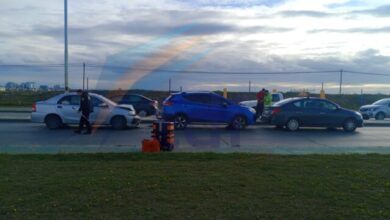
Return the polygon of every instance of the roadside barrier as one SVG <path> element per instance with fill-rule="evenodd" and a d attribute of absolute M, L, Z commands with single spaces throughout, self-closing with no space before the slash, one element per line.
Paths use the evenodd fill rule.
<path fill-rule="evenodd" d="M 175 138 L 174 133 L 174 124 L 175 123 L 171 122 L 154 121 L 152 124 L 152 138 L 158 140 L 160 145 L 160 150 L 163 151 L 172 151 L 174 147 Z"/>
<path fill-rule="evenodd" d="M 142 152 L 160 152 L 160 142 L 156 139 L 152 138 L 154 139 L 148 140 L 149 139 L 144 139 L 142 142 Z"/>

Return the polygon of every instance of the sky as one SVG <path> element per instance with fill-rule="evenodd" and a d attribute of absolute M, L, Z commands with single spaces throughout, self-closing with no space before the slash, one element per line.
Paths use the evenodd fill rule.
<path fill-rule="evenodd" d="M 170 78 L 173 90 L 215 90 L 248 91 L 249 80 L 253 91 L 263 88 L 285 91 L 306 89 L 318 92 L 323 82 L 325 91 L 336 94 L 339 90 L 340 70 L 343 70 L 343 93 L 390 93 L 390 59 L 390 2 L 383 0 L 249 0 L 147 0 L 86 0 L 80 1 L 68 0 L 69 76 L 70 88 L 76 89 L 82 87 L 82 62 L 86 63 L 86 72 L 92 89 L 144 89 L 167 90 Z M 0 85 L 10 81 L 18 82 L 33 81 L 39 84 L 64 84 L 64 42 L 63 29 L 64 23 L 63 0 L 1 0 L 0 9 Z"/>

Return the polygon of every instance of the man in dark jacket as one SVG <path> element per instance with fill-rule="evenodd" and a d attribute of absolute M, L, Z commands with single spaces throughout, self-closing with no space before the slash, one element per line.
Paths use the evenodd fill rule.
<path fill-rule="evenodd" d="M 265 94 L 265 90 L 264 88 L 258 92 L 256 96 L 257 98 L 256 115 L 256 119 L 262 115 L 264 108 L 264 100 Z"/>
<path fill-rule="evenodd" d="M 81 133 L 85 124 L 87 131 L 83 134 L 91 134 L 92 129 L 89 120 L 89 116 L 92 111 L 91 106 L 91 99 L 89 95 L 88 96 L 88 92 L 80 90 L 77 90 L 77 93 L 80 97 L 80 107 L 78 111 L 81 112 L 81 117 L 79 123 L 79 128 L 74 132 L 77 133 Z"/>

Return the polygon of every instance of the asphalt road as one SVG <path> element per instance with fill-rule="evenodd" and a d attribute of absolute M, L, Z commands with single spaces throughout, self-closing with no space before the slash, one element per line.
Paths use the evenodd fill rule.
<path fill-rule="evenodd" d="M 390 153 L 390 127 L 369 127 L 361 128 L 353 133 L 348 133 L 341 130 L 312 129 L 302 129 L 296 132 L 291 132 L 276 129 L 270 126 L 252 126 L 245 130 L 241 131 L 228 130 L 221 126 L 213 126 L 195 125 L 183 130 L 175 132 L 176 140 L 174 152 L 197 152 L 201 151 L 214 152 L 246 152 L 292 154 L 323 153 Z M 43 125 L 39 124 L 15 122 L 0 122 L 0 152 L 11 153 L 26 153 L 91 152 L 140 152 L 142 140 L 150 137 L 151 131 L 150 125 L 144 124 L 139 128 L 116 131 L 108 127 L 101 127 L 96 129 L 93 135 L 81 135 L 73 133 L 73 128 L 65 128 L 57 130 L 49 130 Z"/>

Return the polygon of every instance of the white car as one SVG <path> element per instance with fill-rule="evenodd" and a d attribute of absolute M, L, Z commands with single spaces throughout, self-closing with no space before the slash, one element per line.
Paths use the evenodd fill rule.
<path fill-rule="evenodd" d="M 240 105 L 253 108 L 256 109 L 257 104 L 257 100 L 251 100 L 247 101 L 243 101 L 238 104 Z M 283 94 L 281 93 L 271 93 L 272 97 L 272 104 L 273 104 L 284 99 Z"/>
<path fill-rule="evenodd" d="M 383 120 L 386 118 L 390 117 L 390 98 L 386 98 L 388 99 L 382 99 L 377 101 L 370 105 L 367 105 L 361 106 L 359 110 L 365 120 L 366 119 L 374 118 L 377 120 Z"/>
<path fill-rule="evenodd" d="M 80 100 L 80 96 L 72 92 L 70 93 L 66 93 L 55 96 L 47 100 L 34 103 L 32 107 L 31 120 L 32 122 L 41 123 L 45 123 L 49 129 L 55 129 L 60 127 L 65 124 L 78 124 L 81 116 L 79 111 Z M 91 112 L 89 119 L 92 124 L 105 125 L 110 125 L 115 129 L 123 129 L 127 127 L 136 127 L 140 124 L 140 119 L 137 115 L 132 105 L 119 105 L 100 95 L 92 93 L 89 93 L 91 100 L 91 105 L 93 105 L 93 112 Z"/>

